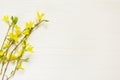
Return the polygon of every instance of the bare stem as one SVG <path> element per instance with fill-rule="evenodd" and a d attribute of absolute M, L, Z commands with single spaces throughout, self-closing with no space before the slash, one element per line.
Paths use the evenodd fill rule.
<path fill-rule="evenodd" d="M 8 29 L 4 39 L 2 44 L 1 49 L 1 51 L 7 38 L 7 36 L 10 30 L 11 26 L 11 24 Z"/>
<path fill-rule="evenodd" d="M 4 39 L 0 50 L 2 50 L 2 49 L 7 38 L 7 36 L 10 30 L 11 26 L 11 24 L 8 29 Z M 0 70 L 0 74 L 2 74 L 3 64 L 2 65 L 2 66 Z"/>
<path fill-rule="evenodd" d="M 22 54 L 19 59 L 18 58 L 14 71 L 13 69 L 13 73 L 6 79 L 8 80 L 14 76 L 16 72 L 18 64 L 19 64 L 20 60 L 23 55 L 23 53 L 26 51 L 24 51 L 26 47 L 27 46 L 23 47 Z M 24 39 L 27 40 L 27 39 L 28 38 Z"/>
<path fill-rule="evenodd" d="M 10 75 L 7 79 L 8 80 L 14 76 L 16 72 L 18 63 L 19 63 L 20 59 L 17 61 L 17 63 L 13 72 L 14 73 Z"/>

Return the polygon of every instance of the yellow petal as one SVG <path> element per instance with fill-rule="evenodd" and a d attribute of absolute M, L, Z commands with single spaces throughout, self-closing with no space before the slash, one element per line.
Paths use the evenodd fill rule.
<path fill-rule="evenodd" d="M 9 17 L 8 16 L 4 16 L 3 19 L 5 22 L 9 22 Z"/>
<path fill-rule="evenodd" d="M 21 57 L 23 52 L 22 51 L 21 49 L 19 52 L 18 50 L 18 56 L 16 57 Z"/>
<path fill-rule="evenodd" d="M 36 14 L 39 21 L 40 20 L 43 18 L 44 14 L 44 13 L 37 12 Z"/>
<path fill-rule="evenodd" d="M 23 33 L 24 35 L 28 35 L 30 32 L 27 28 Z"/>
<path fill-rule="evenodd" d="M 11 32 L 8 36 L 11 37 L 9 38 L 15 41 L 18 42 L 18 36 L 16 34 L 12 33 Z"/>
<path fill-rule="evenodd" d="M 21 60 L 17 66 L 17 69 L 25 70 L 24 69 L 22 66 L 22 62 Z"/>
<path fill-rule="evenodd" d="M 10 52 L 7 57 L 7 60 L 16 60 L 17 58 L 17 56 L 13 54 L 12 53 L 12 56 Z"/>
<path fill-rule="evenodd" d="M 13 27 L 17 30 L 21 29 L 20 28 L 20 26 L 16 25 Z"/>
<path fill-rule="evenodd" d="M 0 50 L 0 57 L 4 55 L 4 51 L 2 50 Z"/>
<path fill-rule="evenodd" d="M 14 26 L 16 35 L 19 37 L 22 35 L 22 31 L 20 27 L 21 26 L 16 25 Z"/>
<path fill-rule="evenodd" d="M 31 52 L 33 53 L 34 51 L 33 50 L 33 46 L 29 44 L 28 45 L 26 49 L 26 51 Z"/>
<path fill-rule="evenodd" d="M 33 27 L 34 23 L 33 21 L 28 22 L 30 23 L 26 22 L 26 28 L 32 29 L 31 28 Z"/>
<path fill-rule="evenodd" d="M 18 29 L 16 31 L 16 35 L 19 36 L 21 35 L 22 31 Z"/>
<path fill-rule="evenodd" d="M 9 47 L 9 41 L 6 41 L 4 45 L 3 46 L 4 49 Z"/>

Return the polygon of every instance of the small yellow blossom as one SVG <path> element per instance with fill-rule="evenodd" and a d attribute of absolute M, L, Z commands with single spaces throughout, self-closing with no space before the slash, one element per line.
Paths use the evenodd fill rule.
<path fill-rule="evenodd" d="M 6 48 L 8 48 L 9 44 L 9 40 L 8 42 L 7 40 L 3 46 L 4 50 Z"/>
<path fill-rule="evenodd" d="M 7 60 L 16 60 L 17 58 L 17 56 L 13 54 L 12 53 L 12 56 L 10 52 L 7 57 Z"/>
<path fill-rule="evenodd" d="M 19 50 L 21 51 L 18 51 L 18 53 L 17 57 L 21 57 L 23 53 L 23 50 Z"/>
<path fill-rule="evenodd" d="M 27 28 L 23 33 L 24 35 L 28 35 L 30 32 L 29 28 L 28 30 Z"/>
<path fill-rule="evenodd" d="M 9 17 L 8 16 L 4 16 L 3 19 L 4 21 L 8 23 L 9 21 Z"/>
<path fill-rule="evenodd" d="M 26 47 L 27 41 L 26 39 L 24 42 L 23 40 L 22 47 L 25 48 Z"/>
<path fill-rule="evenodd" d="M 17 66 L 17 69 L 24 70 L 24 68 L 22 66 L 22 62 L 21 60 Z"/>
<path fill-rule="evenodd" d="M 37 12 L 36 14 L 39 21 L 40 20 L 43 18 L 44 14 L 44 13 Z"/>
<path fill-rule="evenodd" d="M 27 28 L 31 29 L 34 25 L 34 22 L 32 21 L 28 22 L 26 22 L 26 28 Z"/>
<path fill-rule="evenodd" d="M 19 36 L 21 35 L 22 31 L 20 30 L 16 30 L 16 35 Z"/>
<path fill-rule="evenodd" d="M 20 26 L 16 25 L 13 27 L 17 30 L 20 29 Z"/>
<path fill-rule="evenodd" d="M 20 27 L 21 26 L 15 25 L 14 29 L 15 27 L 15 31 L 17 36 L 21 36 L 22 31 Z"/>
<path fill-rule="evenodd" d="M 28 43 L 26 50 L 26 51 L 31 52 L 33 53 L 34 51 L 33 50 L 33 46 L 29 44 Z"/>
<path fill-rule="evenodd" d="M 0 50 L 0 57 L 4 55 L 4 51 L 2 50 Z"/>
<path fill-rule="evenodd" d="M 18 42 L 18 37 L 15 33 L 11 33 L 7 36 L 11 37 L 9 38 L 15 41 Z"/>

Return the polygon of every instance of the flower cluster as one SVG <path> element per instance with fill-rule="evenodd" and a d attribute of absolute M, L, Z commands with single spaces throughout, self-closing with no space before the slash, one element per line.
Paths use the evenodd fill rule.
<path fill-rule="evenodd" d="M 39 25 L 43 22 L 48 22 L 48 20 L 43 19 L 44 15 L 43 13 L 38 12 L 36 13 L 37 17 L 37 21 L 35 23 L 34 21 L 26 22 L 25 28 L 24 29 L 20 29 L 22 28 L 17 24 L 18 22 L 18 17 L 14 16 L 8 17 L 10 16 L 4 16 L 3 19 L 8 25 L 8 30 L 5 37 L 2 45 L 0 51 L 0 66 L 1 64 L 0 75 L 2 76 L 2 80 L 7 80 L 8 80 L 14 76 L 17 70 L 24 70 L 23 66 L 23 62 L 28 62 L 29 58 L 30 57 L 27 57 L 23 54 L 30 53 L 28 52 L 32 53 L 34 52 L 33 47 L 28 41 L 28 39 L 32 32 L 39 27 Z M 10 64 L 14 64 L 13 65 L 14 68 L 11 70 L 9 75 L 6 75 L 6 73 L 8 70 L 8 68 Z M 5 76 L 7 76 L 6 79 L 5 78 Z"/>

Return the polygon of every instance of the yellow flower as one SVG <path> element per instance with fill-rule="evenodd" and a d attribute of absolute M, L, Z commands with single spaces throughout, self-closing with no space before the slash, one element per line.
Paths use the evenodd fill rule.
<path fill-rule="evenodd" d="M 6 48 L 8 48 L 9 44 L 9 40 L 8 42 L 7 40 L 3 46 L 4 50 Z"/>
<path fill-rule="evenodd" d="M 20 26 L 16 25 L 13 27 L 17 30 L 21 29 L 20 28 Z"/>
<path fill-rule="evenodd" d="M 25 70 L 24 69 L 22 66 L 22 62 L 21 60 L 17 66 L 17 69 Z"/>
<path fill-rule="evenodd" d="M 0 50 L 0 57 L 4 55 L 4 51 L 2 50 Z"/>
<path fill-rule="evenodd" d="M 18 56 L 16 57 L 21 57 L 23 53 L 23 51 L 21 50 L 19 51 L 18 52 Z"/>
<path fill-rule="evenodd" d="M 17 58 L 17 56 L 13 54 L 12 53 L 12 56 L 10 52 L 7 57 L 7 60 L 16 60 Z"/>
<path fill-rule="evenodd" d="M 9 21 L 9 17 L 8 16 L 4 16 L 3 19 L 4 21 L 8 23 Z"/>
<path fill-rule="evenodd" d="M 27 40 L 24 40 L 22 44 L 22 47 L 25 48 L 27 43 Z"/>
<path fill-rule="evenodd" d="M 24 35 L 28 35 L 30 32 L 29 28 L 28 30 L 27 28 L 23 33 Z"/>
<path fill-rule="evenodd" d="M 27 28 L 31 29 L 34 25 L 34 22 L 32 21 L 28 22 L 26 22 L 26 28 Z"/>
<path fill-rule="evenodd" d="M 9 38 L 15 41 L 18 42 L 18 36 L 16 34 L 12 33 L 11 32 L 8 36 L 11 37 Z"/>
<path fill-rule="evenodd" d="M 21 36 L 22 31 L 20 30 L 16 30 L 16 34 L 17 36 Z"/>
<path fill-rule="evenodd" d="M 14 26 L 16 34 L 18 37 L 21 36 L 22 31 L 21 30 L 20 26 L 16 25 L 15 24 L 15 28 Z"/>
<path fill-rule="evenodd" d="M 35 52 L 33 50 L 33 46 L 29 44 L 28 43 L 26 50 L 28 52 L 33 52 L 31 53 Z"/>
<path fill-rule="evenodd" d="M 39 21 L 40 20 L 43 18 L 44 14 L 44 13 L 37 12 L 36 14 Z"/>

